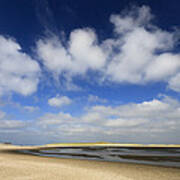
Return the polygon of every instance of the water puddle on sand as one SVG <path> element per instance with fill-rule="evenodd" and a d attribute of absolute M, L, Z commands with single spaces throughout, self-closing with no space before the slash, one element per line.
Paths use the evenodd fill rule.
<path fill-rule="evenodd" d="M 23 151 L 24 153 L 28 153 L 41 156 L 57 157 L 62 158 L 84 159 L 89 160 L 105 161 L 120 162 L 136 163 L 141 164 L 146 164 L 162 166 L 175 167 L 179 167 L 180 169 L 180 149 L 178 148 L 164 148 L 166 149 L 160 148 L 129 148 L 107 147 L 77 147 L 73 148 L 67 147 L 69 148 L 59 148 L 47 150 L 31 151 Z"/>

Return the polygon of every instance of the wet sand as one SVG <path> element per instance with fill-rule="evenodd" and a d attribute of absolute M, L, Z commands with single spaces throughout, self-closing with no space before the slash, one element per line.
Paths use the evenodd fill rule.
<path fill-rule="evenodd" d="M 64 159 L 49 157 L 42 157 L 30 155 L 19 153 L 15 150 L 20 149 L 38 149 L 35 147 L 26 147 L 6 145 L 0 145 L 0 179 L 7 180 L 47 180 L 51 179 L 73 180 L 119 180 L 165 180 L 180 180 L 180 169 L 176 168 L 160 167 L 156 166 L 133 164 L 124 163 L 108 162 L 103 162 L 83 160 L 68 159 Z"/>

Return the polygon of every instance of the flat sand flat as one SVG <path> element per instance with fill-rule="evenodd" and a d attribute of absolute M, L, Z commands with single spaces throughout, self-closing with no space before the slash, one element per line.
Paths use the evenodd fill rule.
<path fill-rule="evenodd" d="M 0 145 L 0 180 L 62 180 L 180 180 L 180 169 L 176 168 L 160 167 L 156 166 L 144 165 L 133 164 L 112 162 L 104 162 L 83 160 L 67 159 L 56 158 L 48 157 L 42 157 L 17 153 L 16 154 L 16 146 L 6 145 Z M 22 147 L 18 147 L 17 149 L 23 149 Z"/>

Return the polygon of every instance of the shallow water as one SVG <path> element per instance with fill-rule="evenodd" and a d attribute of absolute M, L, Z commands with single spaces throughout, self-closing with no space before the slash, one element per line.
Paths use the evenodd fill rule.
<path fill-rule="evenodd" d="M 131 148 L 106 147 L 80 147 L 72 148 L 68 147 L 70 148 L 58 148 L 49 150 L 29 151 L 24 151 L 25 153 L 29 153 L 41 156 L 48 156 L 52 157 L 80 159 L 93 160 L 103 161 L 122 162 L 126 162 L 144 164 L 159 165 L 163 166 L 176 167 L 180 167 L 180 149 L 170 148 L 163 149 L 163 148 Z"/>

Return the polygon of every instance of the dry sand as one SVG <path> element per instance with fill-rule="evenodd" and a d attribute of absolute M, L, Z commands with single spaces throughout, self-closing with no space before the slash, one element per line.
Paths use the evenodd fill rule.
<path fill-rule="evenodd" d="M 161 167 L 145 165 L 130 164 L 126 163 L 106 162 L 89 161 L 85 160 L 64 159 L 47 157 L 40 157 L 31 155 L 19 154 L 13 150 L 19 149 L 23 149 L 23 147 L 19 147 L 8 145 L 0 145 L 0 180 L 62 180 L 180 180 L 180 169 L 176 168 Z"/>

